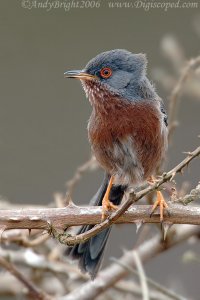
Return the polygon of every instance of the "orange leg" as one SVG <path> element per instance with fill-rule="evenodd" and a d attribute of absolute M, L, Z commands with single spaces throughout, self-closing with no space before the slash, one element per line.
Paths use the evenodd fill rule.
<path fill-rule="evenodd" d="M 157 191 L 157 197 L 156 201 L 153 206 L 151 211 L 150 216 L 152 216 L 152 215 L 158 206 L 160 206 L 160 222 L 164 221 L 163 220 L 163 213 L 165 208 L 167 211 L 168 207 L 167 203 L 166 203 L 164 198 L 161 192 L 159 191 Z"/>
<path fill-rule="evenodd" d="M 157 197 L 156 201 L 153 206 L 151 211 L 150 216 L 152 216 L 152 215 L 158 206 L 160 206 L 160 222 L 164 221 L 163 220 L 163 216 L 165 208 L 167 211 L 168 207 L 168 206 L 161 192 L 162 191 L 157 191 Z M 150 176 L 147 180 L 147 181 L 149 184 L 153 184 L 157 181 L 156 180 L 154 176 Z"/>
<path fill-rule="evenodd" d="M 119 207 L 115 205 L 109 200 L 110 189 L 111 190 L 113 184 L 114 178 L 115 177 L 111 176 L 106 192 L 102 201 L 102 219 L 103 221 L 106 217 L 108 211 L 113 209 L 117 209 Z"/>
<path fill-rule="evenodd" d="M 153 185 L 157 180 L 154 176 L 150 176 L 147 180 L 147 182 L 151 185 Z"/>

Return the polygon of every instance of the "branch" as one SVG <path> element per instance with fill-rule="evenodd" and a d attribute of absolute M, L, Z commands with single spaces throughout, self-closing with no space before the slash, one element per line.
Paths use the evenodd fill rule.
<path fill-rule="evenodd" d="M 0 265 L 16 277 L 19 281 L 25 285 L 25 286 L 29 291 L 30 296 L 34 298 L 32 299 L 45 300 L 51 300 L 52 298 L 38 289 L 37 287 L 20 272 L 18 270 L 14 265 L 2 257 L 0 257 Z"/>
<path fill-rule="evenodd" d="M 4 243 L 8 243 L 6 242 L 13 243 L 26 248 L 33 248 L 38 246 L 46 242 L 49 238 L 50 237 L 48 233 L 43 233 L 39 232 L 36 238 L 29 235 L 29 238 L 22 230 L 18 230 L 18 232 L 14 232 L 17 230 L 9 230 L 11 231 L 7 231 L 6 234 L 2 235 L 1 238 L 1 242 Z M 10 233 L 12 234 L 7 234 Z M 30 228 L 29 230 L 31 230 Z"/>
<path fill-rule="evenodd" d="M 180 77 L 177 83 L 173 89 L 170 97 L 169 106 L 169 133 L 168 138 L 170 142 L 171 140 L 171 136 L 174 130 L 177 125 L 176 117 L 178 108 L 179 100 L 179 98 L 184 86 L 192 71 L 193 71 L 199 66 L 200 62 L 200 56 L 199 56 L 194 59 L 192 59 L 188 62 L 187 63 L 183 71 L 182 72 Z"/>
<path fill-rule="evenodd" d="M 183 205 L 187 205 L 192 202 L 197 200 L 200 199 L 200 182 L 199 182 L 195 189 L 192 189 L 189 194 L 184 196 L 184 197 L 179 198 L 178 200 L 175 200 L 176 203 L 177 201 L 183 204 Z"/>
<path fill-rule="evenodd" d="M 148 284 L 158 292 L 162 293 L 162 295 L 166 295 L 167 296 L 171 299 L 176 300 L 184 300 L 186 299 L 179 295 L 178 295 L 174 292 L 168 288 L 163 286 L 157 282 L 148 277 L 146 277 L 146 280 Z M 110 260 L 121 266 L 131 274 L 139 276 L 139 272 L 135 270 L 135 268 L 128 266 L 130 265 L 125 265 L 121 263 L 121 260 L 112 257 Z M 119 288 L 118 287 L 122 281 L 121 281 L 116 284 L 118 285 L 115 285 L 115 288 Z M 133 283 L 134 282 L 131 282 L 131 286 Z M 135 252 L 137 252 L 136 250 Z"/>
<path fill-rule="evenodd" d="M 24 249 L 26 250 L 21 249 L 18 251 L 3 249 L 0 248 L 0 256 L 1 258 L 9 260 L 10 263 L 15 264 L 22 266 L 28 267 L 32 269 L 43 271 L 55 274 L 61 274 L 67 276 L 64 278 L 68 278 L 70 274 L 70 272 L 73 273 L 77 272 L 79 274 L 81 273 L 74 267 L 62 261 L 52 261 L 43 255 L 35 252 L 31 249 Z M 81 274 L 81 276 L 85 276 L 83 275 Z"/>
<path fill-rule="evenodd" d="M 101 222 L 101 207 L 78 207 L 74 205 L 70 205 L 65 208 L 30 209 L 14 210 L 0 210 L 0 227 L 2 232 L 5 230 L 18 228 L 23 229 L 38 229 L 49 230 L 53 228 L 64 231 L 63 230 L 70 226 L 77 226 L 87 224 L 99 224 L 85 233 L 75 236 L 71 236 L 64 234 L 59 234 L 59 236 L 55 230 L 52 231 L 55 235 L 62 243 L 70 245 L 86 241 L 87 240 L 109 226 L 113 223 L 136 223 L 140 222 L 153 223 L 160 223 L 159 215 L 155 214 L 150 218 L 149 214 L 150 206 L 139 205 L 131 207 L 128 212 L 124 213 L 132 204 L 136 202 L 149 193 L 157 189 L 165 182 L 173 179 L 175 175 L 191 162 L 190 161 L 200 154 L 200 146 L 186 157 L 183 161 L 170 171 L 168 173 L 164 173 L 160 179 L 154 184 L 143 189 L 137 193 L 131 192 L 127 201 L 122 204 L 117 211 L 113 213 L 110 217 L 103 222 Z M 173 209 L 170 209 L 170 216 L 165 216 L 165 222 L 173 224 L 200 224 L 200 207 L 182 207 L 177 205 L 173 205 Z"/>
<path fill-rule="evenodd" d="M 91 158 L 82 165 L 78 167 L 73 177 L 66 183 L 67 189 L 67 202 L 69 202 L 71 201 L 71 197 L 75 187 L 78 182 L 81 178 L 83 174 L 89 170 L 90 171 L 92 171 L 98 168 L 98 164 L 95 157 L 93 155 Z"/>
<path fill-rule="evenodd" d="M 122 280 L 116 284 L 113 288 L 118 291 L 123 293 L 122 294 L 120 293 L 119 298 L 120 300 L 125 294 L 127 299 L 141 299 L 142 295 L 142 291 L 140 286 L 136 283 L 134 281 L 128 280 Z M 182 297 L 182 299 L 177 296 L 176 298 L 170 297 L 165 298 L 167 297 L 163 293 L 151 288 L 149 292 L 150 299 L 153 300 L 186 300 L 185 298 L 183 299 Z M 132 298 L 129 297 L 132 296 Z"/>
<path fill-rule="evenodd" d="M 144 269 L 141 261 L 137 251 L 134 251 L 132 252 L 135 260 L 136 267 L 138 271 L 141 287 L 142 293 L 142 299 L 144 300 L 148 300 L 150 299 L 149 290 L 148 286 Z"/>
<path fill-rule="evenodd" d="M 97 277 L 94 281 L 90 281 L 80 286 L 72 292 L 64 297 L 61 297 L 60 300 L 90 300 L 94 299 L 99 295 L 104 292 L 109 288 L 128 275 L 130 271 L 119 265 L 127 265 L 134 269 L 136 265 L 135 260 L 133 255 L 133 251 L 127 251 L 119 260 L 119 264 L 113 264 L 102 271 L 101 271 Z M 200 234 L 200 229 L 198 226 L 184 225 L 177 229 L 175 234 L 169 237 L 172 237 L 164 242 L 161 240 L 160 234 L 157 235 L 140 245 L 136 250 L 140 258 L 143 263 L 148 261 L 154 257 L 182 242 L 193 236 Z"/>
<path fill-rule="evenodd" d="M 65 208 L 37 209 L 33 209 L 24 211 L 18 210 L 0 210 L 0 226 L 4 226 L 5 230 L 16 228 L 21 229 L 37 229 L 50 230 L 52 227 L 62 231 L 68 227 L 73 226 L 100 224 L 104 224 L 101 222 L 102 210 L 101 206 L 81 207 L 75 206 L 69 206 Z M 168 223 L 177 224 L 187 224 L 200 225 L 200 206 L 195 206 L 187 207 L 179 204 L 171 204 L 169 209 L 170 215 L 166 214 L 164 222 Z M 142 223 L 160 223 L 159 212 L 150 217 L 150 211 L 152 207 L 151 205 L 136 205 L 130 207 L 128 211 L 127 211 L 113 222 L 118 224 L 125 223 L 138 223 L 139 221 Z M 43 238 L 30 241 L 26 238 L 21 239 L 17 238 L 12 238 L 9 240 L 19 244 L 25 247 L 38 245 Z M 73 237 L 67 237 L 65 234 L 66 241 L 75 238 Z M 44 240 L 48 237 L 45 235 Z M 3 241 L 4 237 L 2 237 Z"/>
<path fill-rule="evenodd" d="M 160 180 L 159 180 L 154 184 L 143 189 L 139 192 L 135 193 L 136 192 L 132 191 L 129 196 L 129 199 L 122 204 L 117 211 L 113 213 L 110 217 L 101 223 L 86 232 L 83 233 L 73 237 L 56 235 L 56 236 L 60 241 L 61 242 L 70 245 L 72 245 L 87 241 L 88 240 L 104 229 L 108 227 L 118 219 L 131 205 L 139 200 L 148 194 L 156 190 L 164 183 L 168 181 L 173 179 L 177 173 L 181 172 L 185 166 L 189 166 L 188 165 L 191 161 L 192 160 L 199 155 L 200 155 L 200 146 L 199 146 L 192 152 L 190 152 L 188 156 L 180 163 L 170 171 L 167 173 L 163 173 Z"/>

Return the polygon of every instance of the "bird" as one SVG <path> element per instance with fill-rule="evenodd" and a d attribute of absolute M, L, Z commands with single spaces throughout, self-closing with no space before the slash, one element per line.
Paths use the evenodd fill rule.
<path fill-rule="evenodd" d="M 105 219 L 109 211 L 115 210 L 121 202 L 125 193 L 129 187 L 135 188 L 146 182 L 152 182 L 157 168 L 165 156 L 167 148 L 168 125 L 167 116 L 162 99 L 158 95 L 153 84 L 147 77 L 147 58 L 145 54 L 141 53 L 136 54 L 124 49 L 115 49 L 100 53 L 88 62 L 82 70 L 75 70 L 64 72 L 64 78 L 74 78 L 80 80 L 86 95 L 92 107 L 92 111 L 88 124 L 88 136 L 92 151 L 97 161 L 105 172 L 102 184 L 97 192 L 90 201 L 90 205 L 102 206 L 102 219 Z M 67 249 L 66 254 L 72 258 L 79 261 L 79 267 L 81 271 L 90 275 L 91 279 L 95 278 L 101 266 L 105 249 L 111 229 L 110 226 L 87 241 Z M 157 190 L 157 198 L 150 213 L 153 214 L 157 207 L 160 206 L 160 220 L 162 223 L 164 212 L 168 206 L 161 192 Z M 86 225 L 80 228 L 79 233 L 83 233 L 95 226 L 93 225 Z"/>

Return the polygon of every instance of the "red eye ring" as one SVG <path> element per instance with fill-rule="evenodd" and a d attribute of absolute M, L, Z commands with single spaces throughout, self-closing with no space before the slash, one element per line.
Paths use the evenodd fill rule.
<path fill-rule="evenodd" d="M 112 73 L 112 70 L 110 68 L 106 67 L 105 67 L 101 69 L 100 72 L 101 77 L 106 79 L 110 77 L 111 77 Z"/>

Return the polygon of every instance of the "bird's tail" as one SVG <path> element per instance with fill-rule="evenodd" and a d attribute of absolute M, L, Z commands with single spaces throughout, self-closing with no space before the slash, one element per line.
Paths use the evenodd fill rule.
<path fill-rule="evenodd" d="M 94 279 L 101 265 L 102 260 L 105 248 L 111 229 L 111 227 L 105 229 L 101 232 L 92 238 L 87 242 L 75 245 L 71 248 L 69 247 L 65 253 L 73 259 L 77 259 L 79 262 L 79 266 L 82 272 L 86 272 L 90 274 L 91 278 Z M 106 174 L 101 186 L 90 202 L 90 205 L 97 206 L 101 206 L 103 198 L 107 188 L 110 177 Z M 121 203 L 126 187 L 118 185 L 111 188 L 109 199 L 113 204 L 118 205 Z M 79 234 L 87 231 L 94 227 L 94 225 L 86 225 L 81 227 L 77 234 Z"/>

